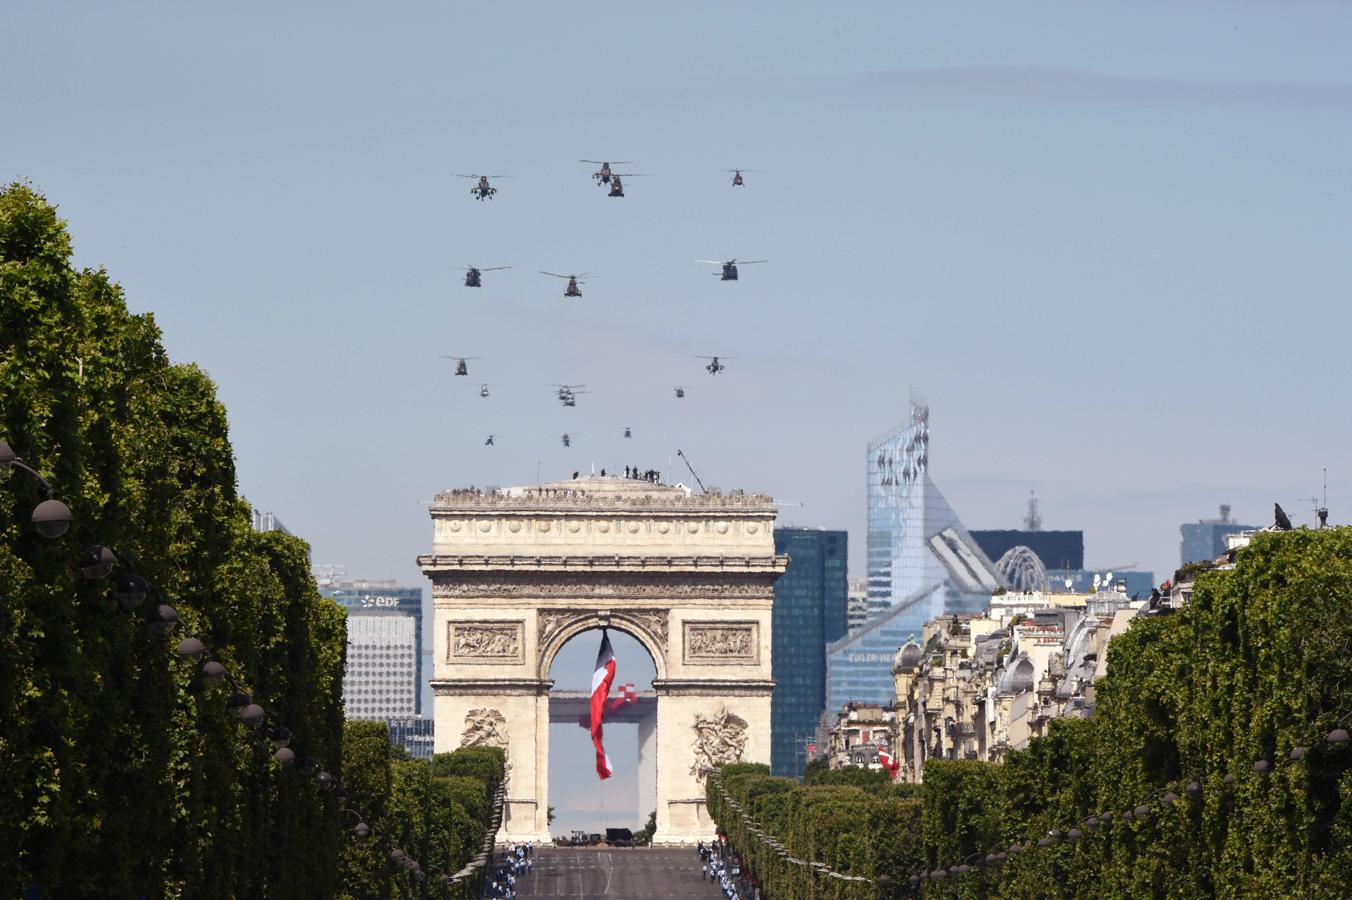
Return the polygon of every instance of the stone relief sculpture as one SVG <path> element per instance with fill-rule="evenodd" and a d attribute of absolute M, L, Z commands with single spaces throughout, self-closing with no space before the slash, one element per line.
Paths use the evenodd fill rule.
<path fill-rule="evenodd" d="M 453 630 L 452 655 L 456 657 L 483 657 L 497 659 L 511 659 L 518 658 L 522 655 L 521 638 L 521 626 L 516 623 L 497 625 L 479 625 L 459 623 L 452 623 Z"/>
<path fill-rule="evenodd" d="M 637 608 L 607 610 L 613 627 L 622 630 L 627 621 L 644 629 L 656 642 L 661 653 L 665 654 L 668 646 L 668 610 L 660 610 Z M 580 619 L 586 619 L 595 615 L 595 610 L 575 608 L 550 608 L 540 610 L 537 617 L 539 634 L 538 647 L 545 648 L 557 633 L 571 623 Z"/>
<path fill-rule="evenodd" d="M 746 746 L 748 722 L 724 708 L 719 714 L 709 717 L 697 715 L 693 726 L 696 736 L 692 746 L 694 760 L 689 773 L 702 781 L 708 773 L 720 765 L 740 761 Z"/>
<path fill-rule="evenodd" d="M 505 753 L 504 784 L 510 784 L 511 765 L 507 721 L 503 714 L 496 708 L 472 708 L 466 714 L 460 743 L 460 747 L 471 747 L 482 746 L 503 748 Z"/>
<path fill-rule="evenodd" d="M 743 624 L 700 625 L 692 624 L 687 625 L 685 656 L 688 661 L 755 661 L 758 656 L 754 623 Z"/>
<path fill-rule="evenodd" d="M 460 747 L 469 747 L 482 746 L 508 748 L 508 731 L 506 719 L 499 710 L 491 708 L 474 708 L 467 711 Z"/>

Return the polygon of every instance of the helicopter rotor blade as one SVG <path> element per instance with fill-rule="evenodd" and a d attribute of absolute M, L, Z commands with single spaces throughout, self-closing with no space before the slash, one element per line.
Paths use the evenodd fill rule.
<path fill-rule="evenodd" d="M 721 266 L 725 264 L 724 261 L 711 260 L 701 259 L 696 259 L 695 262 Z"/>
<path fill-rule="evenodd" d="M 735 264 L 740 265 L 744 265 L 761 263 L 765 263 L 771 261 L 767 259 L 761 259 L 759 260 L 744 260 Z"/>
<path fill-rule="evenodd" d="M 512 266 L 500 266 L 498 267 L 488 267 L 480 269 L 481 272 L 496 271 L 510 269 Z"/>
<path fill-rule="evenodd" d="M 554 277 L 566 279 L 570 278 L 571 276 L 548 272 L 543 270 L 539 270 L 539 273 Z"/>

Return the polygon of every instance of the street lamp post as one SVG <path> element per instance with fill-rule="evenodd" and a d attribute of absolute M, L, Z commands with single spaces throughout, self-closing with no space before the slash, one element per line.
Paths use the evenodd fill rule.
<path fill-rule="evenodd" d="M 72 512 L 65 503 L 55 498 L 53 489 L 43 476 L 32 468 L 24 464 L 7 442 L 0 440 L 0 481 L 12 470 L 16 468 L 27 473 L 39 482 L 45 493 L 47 498 L 36 506 L 31 515 L 30 521 L 39 534 L 48 539 L 55 539 L 65 534 L 73 520 Z"/>

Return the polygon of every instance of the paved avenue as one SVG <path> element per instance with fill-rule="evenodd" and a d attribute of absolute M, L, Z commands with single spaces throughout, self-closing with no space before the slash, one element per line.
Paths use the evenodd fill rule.
<path fill-rule="evenodd" d="M 518 881 L 518 897 L 522 900 L 562 897 L 590 900 L 681 900 L 699 898 L 706 900 L 720 900 L 722 893 L 714 883 L 701 880 L 700 861 L 695 848 L 570 848 L 538 847 L 535 852 L 533 873 Z"/>

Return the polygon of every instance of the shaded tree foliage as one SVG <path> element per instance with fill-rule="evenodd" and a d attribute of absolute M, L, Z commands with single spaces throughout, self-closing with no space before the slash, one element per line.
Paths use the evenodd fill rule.
<path fill-rule="evenodd" d="M 44 498 L 33 479 L 12 476 L 0 493 L 0 895 L 37 887 L 47 896 L 323 897 L 333 893 L 338 833 L 331 800 L 274 761 L 266 738 L 225 713 L 223 686 L 203 683 L 195 663 L 174 656 L 175 635 L 157 635 L 143 626 L 156 602 L 169 602 L 276 723 L 292 728 L 296 753 L 339 764 L 344 633 L 343 612 L 314 589 L 305 544 L 288 535 L 253 533 L 249 507 L 238 495 L 225 415 L 211 382 L 196 366 L 170 363 L 151 314 L 133 315 L 104 271 L 72 268 L 69 235 L 54 208 L 26 184 L 0 190 L 0 437 L 47 477 L 76 520 L 64 538 L 45 541 L 28 526 L 29 513 Z M 80 579 L 74 566 L 82 548 L 106 543 L 163 595 L 127 612 L 114 600 L 109 580 Z"/>

